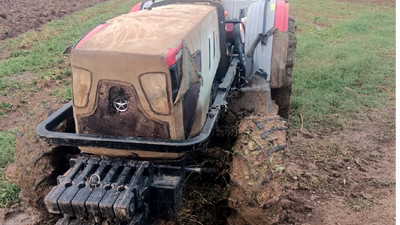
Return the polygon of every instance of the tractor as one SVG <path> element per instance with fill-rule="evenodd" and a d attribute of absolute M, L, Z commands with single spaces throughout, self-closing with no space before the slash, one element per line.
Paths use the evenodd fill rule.
<path fill-rule="evenodd" d="M 37 134 L 41 140 L 58 149 L 58 156 L 74 150 L 74 154 L 69 154 L 69 169 L 63 174 L 52 173 L 50 177 L 57 178 L 50 191 L 44 198 L 44 203 L 49 213 L 63 215 L 57 224 L 148 224 L 156 220 L 173 220 L 180 209 L 188 155 L 206 149 L 215 132 L 218 121 L 225 112 L 232 111 L 237 112 L 244 109 L 252 112 L 254 125 L 261 131 L 260 141 L 266 141 L 271 148 L 259 146 L 259 152 L 267 156 L 286 148 L 286 124 L 289 113 L 294 44 L 293 21 L 289 19 L 289 3 L 281 0 L 223 0 L 141 1 L 128 13 L 109 20 L 99 25 L 82 38 L 71 50 L 72 100 L 44 119 L 37 128 Z M 237 217 L 244 214 L 236 202 L 231 204 Z M 231 175 L 234 182 L 238 171 L 234 158 Z M 246 220 L 242 219 L 243 224 L 263 224 Z M 234 157 L 246 158 L 246 154 L 236 153 Z M 32 182 L 26 176 L 22 182 Z"/>

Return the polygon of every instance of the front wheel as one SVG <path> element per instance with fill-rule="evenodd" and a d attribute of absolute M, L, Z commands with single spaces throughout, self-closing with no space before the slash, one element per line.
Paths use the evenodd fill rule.
<path fill-rule="evenodd" d="M 230 193 L 228 203 L 232 213 L 228 219 L 228 224 L 233 225 L 258 225 L 272 224 L 277 222 L 282 209 L 279 204 L 279 201 L 283 186 L 282 184 L 284 168 L 283 165 L 283 155 L 286 145 L 286 120 L 277 116 L 269 118 L 261 116 L 250 116 L 241 120 L 238 130 L 239 134 L 234 147 L 233 158 L 229 174 L 230 176 Z"/>

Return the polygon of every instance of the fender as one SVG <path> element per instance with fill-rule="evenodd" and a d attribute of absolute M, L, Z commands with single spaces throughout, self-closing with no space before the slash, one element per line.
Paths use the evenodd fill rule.
<path fill-rule="evenodd" d="M 141 9 L 142 2 L 140 2 L 136 4 L 129 12 L 130 13 L 140 11 Z"/>
<path fill-rule="evenodd" d="M 276 6 L 275 22 L 274 26 L 276 29 L 277 27 L 279 31 L 283 32 L 287 32 L 288 30 L 288 22 L 289 8 L 289 4 L 282 0 L 278 0 Z"/>

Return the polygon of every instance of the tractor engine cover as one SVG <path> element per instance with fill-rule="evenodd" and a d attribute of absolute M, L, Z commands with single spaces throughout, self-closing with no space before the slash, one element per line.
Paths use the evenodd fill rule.
<path fill-rule="evenodd" d="M 77 133 L 119 137 L 135 137 L 172 140 L 184 140 L 199 134 L 205 121 L 208 110 L 212 86 L 221 55 L 220 49 L 218 13 L 215 6 L 203 4 L 177 4 L 157 7 L 150 10 L 144 10 L 120 16 L 103 23 L 86 35 L 75 47 L 72 51 L 72 79 L 73 109 L 76 128 Z M 113 149 L 105 149 L 86 147 L 81 147 L 82 152 L 117 157 L 159 158 L 177 158 L 183 155 L 176 153 L 165 153 L 159 154 L 132 149 L 132 151 L 120 151 Z"/>

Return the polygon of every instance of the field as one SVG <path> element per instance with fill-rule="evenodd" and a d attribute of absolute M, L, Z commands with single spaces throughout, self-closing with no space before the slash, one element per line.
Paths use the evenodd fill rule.
<path fill-rule="evenodd" d="M 303 0 L 292 2 L 292 12 L 297 21 L 298 30 L 297 34 L 298 42 L 294 75 L 291 122 L 290 147 L 287 160 L 287 183 L 285 223 L 308 224 L 395 224 L 395 50 L 395 15 L 393 2 L 383 1 L 378 5 L 357 1 L 346 2 Z"/>
<path fill-rule="evenodd" d="M 33 2 L 17 0 L 16 1 L 0 0 L 0 40 L 14 37 L 31 29 L 40 30 L 42 25 L 48 22 L 62 18 L 67 15 L 79 10 L 84 9 L 105 1 L 107 0 L 91 0 L 79 1 L 75 0 L 67 1 L 45 0 L 41 0 Z"/>
<path fill-rule="evenodd" d="M 281 200 L 283 211 L 279 224 L 395 224 L 395 30 L 395 2 L 391 0 L 380 1 L 368 0 L 299 0 L 291 2 L 291 16 L 296 20 L 298 40 L 293 78 L 292 110 L 290 119 L 289 150 L 285 152 L 285 172 L 284 193 Z M 5 177 L 6 164 L 13 161 L 15 138 L 23 124 L 35 127 L 39 117 L 38 113 L 43 106 L 52 106 L 65 102 L 71 97 L 70 82 L 69 55 L 62 55 L 63 50 L 73 44 L 89 30 L 101 22 L 128 11 L 137 1 L 110 0 L 105 2 L 97 0 L 69 1 L 65 4 L 41 0 L 31 15 L 42 23 L 28 21 L 22 25 L 11 24 L 16 13 L 8 11 L 6 0 L 0 0 L 0 199 L 0 224 L 34 224 L 37 214 L 22 204 L 18 197 L 19 190 L 16 185 L 7 181 Z M 216 215 L 226 208 L 219 196 L 209 196 L 188 186 L 186 192 L 188 197 L 196 195 L 203 200 L 194 207 L 184 200 L 184 211 L 178 221 L 182 224 L 225 224 L 225 215 Z M 18 12 L 24 15 L 27 1 L 12 1 Z M 215 186 L 216 194 L 224 191 Z"/>

